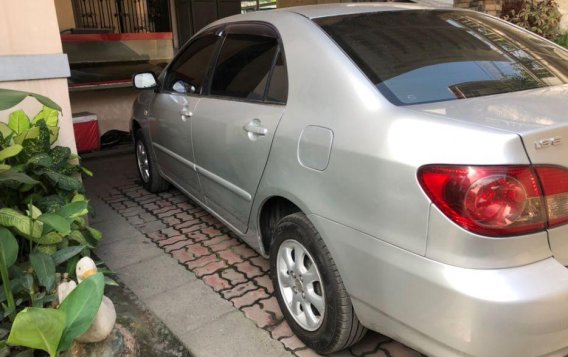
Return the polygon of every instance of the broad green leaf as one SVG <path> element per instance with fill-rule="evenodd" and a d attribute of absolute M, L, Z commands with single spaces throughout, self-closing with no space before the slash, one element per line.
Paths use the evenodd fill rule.
<path fill-rule="evenodd" d="M 35 93 L 6 89 L 0 89 L 0 110 L 4 110 L 12 108 L 23 100 L 28 96 L 32 96 L 42 104 L 47 107 L 61 111 L 61 107 L 54 102 L 50 99 L 44 96 Z"/>
<path fill-rule="evenodd" d="M 10 228 L 12 228 L 18 233 L 27 238 L 32 240 L 40 238 L 42 234 L 43 230 L 43 223 L 39 221 L 34 221 L 29 217 L 13 209 L 9 208 L 0 208 L 0 225 Z"/>
<path fill-rule="evenodd" d="M 112 286 L 119 286 L 119 284 L 113 279 L 106 276 L 104 278 L 105 281 L 105 285 Z"/>
<path fill-rule="evenodd" d="M 83 281 L 74 289 L 60 305 L 59 310 L 65 312 L 66 318 L 65 329 L 57 351 L 64 351 L 68 349 L 74 339 L 86 332 L 94 321 L 102 300 L 104 289 L 104 276 L 100 272 Z"/>
<path fill-rule="evenodd" d="M 33 97 L 39 102 L 45 106 L 49 108 L 54 109 L 60 111 L 62 110 L 60 106 L 53 101 L 47 97 L 34 93 L 29 93 L 27 94 Z"/>
<path fill-rule="evenodd" d="M 102 237 L 102 233 L 96 229 L 95 229 L 91 227 L 86 227 L 87 230 L 91 237 L 97 241 L 99 241 Z"/>
<path fill-rule="evenodd" d="M 30 128 L 30 121 L 26 113 L 22 110 L 18 110 L 13 112 L 9 115 L 8 121 L 8 125 L 15 133 L 19 134 Z"/>
<path fill-rule="evenodd" d="M 47 107 L 44 106 L 42 110 L 35 116 L 32 122 L 32 124 L 37 124 L 40 120 L 44 120 L 48 126 L 55 127 L 59 126 L 58 125 L 58 121 L 59 111 L 56 110 L 51 108 Z"/>
<path fill-rule="evenodd" d="M 45 196 L 35 200 L 34 203 L 44 212 L 51 212 L 49 213 L 55 212 L 66 204 L 65 200 L 61 197 L 56 195 L 48 195 L 50 196 Z"/>
<path fill-rule="evenodd" d="M 47 291 L 52 291 L 55 281 L 55 265 L 52 258 L 48 255 L 43 253 L 33 253 L 29 255 L 31 264 L 35 272 L 37 277 L 40 284 L 45 287 Z"/>
<path fill-rule="evenodd" d="M 42 214 L 41 210 L 32 204 L 30 204 L 29 207 L 30 208 L 27 213 L 32 219 L 36 219 L 42 215 Z"/>
<path fill-rule="evenodd" d="M 88 214 L 88 201 L 75 201 L 77 202 L 72 202 L 66 205 L 57 211 L 57 214 L 70 219 Z"/>
<path fill-rule="evenodd" d="M 80 253 L 84 248 L 86 246 L 80 245 L 78 246 L 73 246 L 65 248 L 62 249 L 57 251 L 56 253 L 52 255 L 53 260 L 56 266 L 66 261 Z"/>
<path fill-rule="evenodd" d="M 24 141 L 38 139 L 40 135 L 40 128 L 38 127 L 33 127 L 20 133 L 14 137 L 14 143 L 19 144 L 24 144 Z M 27 142 L 27 146 L 31 145 L 33 143 Z"/>
<path fill-rule="evenodd" d="M 73 202 L 80 202 L 87 201 L 87 199 L 85 195 L 78 193 L 77 193 L 73 196 L 72 201 Z"/>
<path fill-rule="evenodd" d="M 65 191 L 78 191 L 83 188 L 82 183 L 78 180 L 68 176 L 64 175 L 53 170 L 41 170 L 41 174 L 46 176 L 59 188 Z"/>
<path fill-rule="evenodd" d="M 2 134 L 2 137 L 5 138 L 9 137 L 13 132 L 7 124 L 3 122 L 0 122 L 0 134 Z"/>
<path fill-rule="evenodd" d="M 39 216 L 38 220 L 44 223 L 44 227 L 46 225 L 52 228 L 58 232 L 64 235 L 69 234 L 71 230 L 70 223 L 66 218 L 58 214 L 50 213 L 46 213 Z"/>
<path fill-rule="evenodd" d="M 34 241 L 42 245 L 51 245 L 59 243 L 63 241 L 63 235 L 57 232 L 53 231 L 52 231 L 45 234 L 41 237 L 39 238 Z"/>
<path fill-rule="evenodd" d="M 33 289 L 34 280 L 32 274 L 28 273 L 27 273 L 22 276 L 21 281 L 22 286 L 27 290 L 30 291 Z"/>
<path fill-rule="evenodd" d="M 55 253 L 57 252 L 57 245 L 55 244 L 45 244 L 41 245 L 41 244 L 37 246 L 36 245 L 35 252 L 45 254 L 49 256 L 51 256 Z"/>
<path fill-rule="evenodd" d="M 53 159 L 54 165 L 57 168 L 61 168 L 63 167 L 70 161 L 71 151 L 69 147 L 56 146 L 50 151 L 50 155 Z"/>
<path fill-rule="evenodd" d="M 13 90 L 5 89 L 0 89 L 0 111 L 10 109 L 18 104 L 28 96 L 28 93 Z"/>
<path fill-rule="evenodd" d="M 17 155 L 23 150 L 22 146 L 18 144 L 14 144 L 0 151 L 0 161 L 3 161 L 11 157 L 13 157 Z"/>
<path fill-rule="evenodd" d="M 37 166 L 49 168 L 53 166 L 53 161 L 51 157 L 46 153 L 41 153 L 36 155 L 35 155 L 28 160 L 27 164 L 32 164 Z"/>
<path fill-rule="evenodd" d="M 0 264 L 4 265 L 7 269 L 11 266 L 16 262 L 18 254 L 19 247 L 17 241 L 11 232 L 7 229 L 3 227 L 0 227 Z"/>
<path fill-rule="evenodd" d="M 76 230 L 74 230 L 69 234 L 68 238 L 82 245 L 89 246 L 87 247 L 93 248 L 94 246 L 88 242 L 84 235 L 80 231 Z"/>
<path fill-rule="evenodd" d="M 7 170 L 9 171 L 4 171 L 0 172 L 0 184 L 12 184 L 10 183 L 23 184 L 34 185 L 40 183 L 24 173 L 18 172 L 11 170 Z"/>
<path fill-rule="evenodd" d="M 57 356 L 58 348 L 62 336 L 65 329 L 66 316 L 64 311 L 55 309 L 33 308 L 26 308 L 17 315 L 8 338 L 7 343 L 11 345 L 20 346 L 43 350 L 49 353 L 51 357 Z"/>
<path fill-rule="evenodd" d="M 12 166 L 5 164 L 0 164 L 0 173 L 3 172 L 10 170 L 12 167 Z"/>

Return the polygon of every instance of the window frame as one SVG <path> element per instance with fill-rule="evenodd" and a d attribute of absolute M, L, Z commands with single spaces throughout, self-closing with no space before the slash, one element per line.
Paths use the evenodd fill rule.
<path fill-rule="evenodd" d="M 231 101 L 270 105 L 286 105 L 289 91 L 289 80 L 287 63 L 284 48 L 280 34 L 276 27 L 269 23 L 260 21 L 239 21 L 225 24 L 222 33 L 222 39 L 217 47 L 215 55 L 203 86 L 204 90 L 202 95 L 210 98 Z M 276 39 L 277 45 L 268 76 L 268 79 L 264 90 L 262 99 L 259 100 L 220 95 L 215 95 L 211 94 L 211 86 L 216 67 L 227 36 L 230 34 L 238 34 L 257 35 L 264 32 L 268 37 L 272 36 Z M 273 101 L 267 100 L 267 96 L 270 86 L 276 62 L 280 53 L 282 56 L 282 60 L 286 70 L 286 100 L 282 102 L 280 101 Z"/>
<path fill-rule="evenodd" d="M 202 97 L 206 95 L 207 90 L 210 77 L 214 68 L 219 51 L 224 40 L 224 30 L 225 24 L 213 27 L 204 31 L 187 41 L 173 59 L 164 70 L 163 80 L 161 82 L 158 87 L 160 93 L 196 97 Z M 166 88 L 167 77 L 171 73 L 172 67 L 176 65 L 181 59 L 190 46 L 200 39 L 210 35 L 216 36 L 219 38 L 213 51 L 213 57 L 209 64 L 205 74 L 202 87 L 200 92 L 188 93 L 182 93 Z"/>

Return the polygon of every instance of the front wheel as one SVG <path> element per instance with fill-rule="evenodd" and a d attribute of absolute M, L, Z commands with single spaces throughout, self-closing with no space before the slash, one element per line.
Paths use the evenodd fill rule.
<path fill-rule="evenodd" d="M 169 183 L 161 177 L 148 149 L 147 143 L 142 131 L 142 130 L 135 131 L 135 152 L 138 171 L 143 187 L 150 192 L 157 193 L 167 190 L 169 187 Z"/>
<path fill-rule="evenodd" d="M 315 228 L 303 213 L 295 213 L 281 219 L 277 224 L 274 241 L 270 253 L 272 280 L 276 290 L 276 296 L 282 311 L 293 332 L 309 347 L 322 354 L 328 354 L 346 348 L 360 340 L 368 330 L 361 325 L 355 313 L 347 292 L 343 284 L 331 255 Z"/>

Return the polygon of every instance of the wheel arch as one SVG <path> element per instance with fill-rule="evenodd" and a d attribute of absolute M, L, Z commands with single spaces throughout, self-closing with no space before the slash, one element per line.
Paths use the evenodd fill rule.
<path fill-rule="evenodd" d="M 297 201 L 281 195 L 273 195 L 266 198 L 261 205 L 258 216 L 258 231 L 261 237 L 262 248 L 265 253 L 269 254 L 271 245 L 273 240 L 273 232 L 276 225 L 280 219 L 288 215 L 298 212 L 306 212 L 300 208 L 301 206 Z"/>

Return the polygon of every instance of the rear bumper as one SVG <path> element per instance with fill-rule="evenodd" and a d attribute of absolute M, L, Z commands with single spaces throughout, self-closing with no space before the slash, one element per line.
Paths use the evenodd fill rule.
<path fill-rule="evenodd" d="M 487 270 L 466 269 L 443 264 L 409 252 L 322 217 L 311 215 L 310 218 L 324 239 L 332 254 L 351 297 L 359 318 L 365 326 L 394 338 L 431 356 L 531 356 L 566 356 L 568 352 L 568 269 L 552 258 L 520 267 L 503 269 Z"/>

